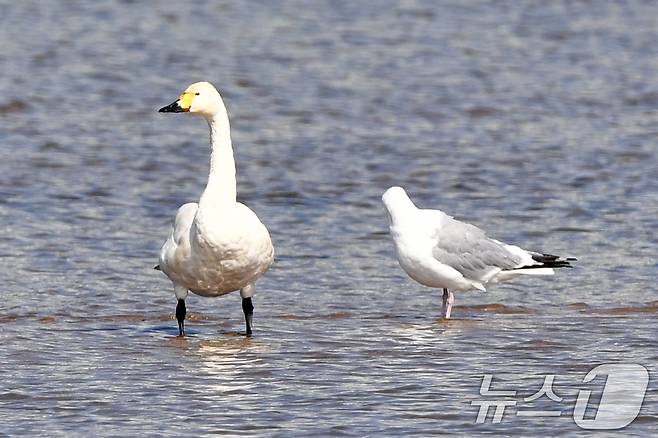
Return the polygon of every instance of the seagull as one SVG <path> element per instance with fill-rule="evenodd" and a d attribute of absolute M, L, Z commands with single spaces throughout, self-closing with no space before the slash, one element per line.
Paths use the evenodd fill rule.
<path fill-rule="evenodd" d="M 486 291 L 485 285 L 514 278 L 518 275 L 554 275 L 554 268 L 570 267 L 575 258 L 563 258 L 558 256 L 525 250 L 517 246 L 504 243 L 486 236 L 484 231 L 473 225 L 459 221 L 439 210 L 423 209 L 417 208 L 403 188 L 395 186 L 385 191 L 382 197 L 389 224 L 389 229 L 395 245 L 398 261 L 403 270 L 414 280 L 425 286 L 443 289 L 442 318 L 449 319 L 455 298 L 452 290 L 459 291 L 477 290 Z"/>
<path fill-rule="evenodd" d="M 177 300 L 176 313 L 180 336 L 185 336 L 184 325 L 186 313 L 185 301 L 189 291 L 204 297 L 217 297 L 239 290 L 246 324 L 246 336 L 252 336 L 253 303 L 252 298 L 256 290 L 255 283 L 269 268 L 273 262 L 274 252 L 269 232 L 252 210 L 236 200 L 236 172 L 227 111 L 220 95 L 214 86 L 207 82 L 198 82 L 187 87 L 177 100 L 158 111 L 165 113 L 179 113 L 184 112 L 203 117 L 209 125 L 211 146 L 210 169 L 207 185 L 198 203 L 186 203 L 178 209 L 172 231 L 162 247 L 156 269 L 163 271 L 172 282 Z"/>

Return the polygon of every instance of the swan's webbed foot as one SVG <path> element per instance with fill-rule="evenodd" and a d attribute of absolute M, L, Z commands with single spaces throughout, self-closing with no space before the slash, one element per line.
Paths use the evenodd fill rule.
<path fill-rule="evenodd" d="M 252 334 L 252 324 L 253 312 L 254 308 L 251 297 L 247 297 L 242 299 L 242 308 L 245 316 L 246 328 L 246 336 L 251 338 Z"/>
<path fill-rule="evenodd" d="M 185 300 L 179 298 L 177 303 L 176 310 L 176 318 L 178 322 L 179 332 L 179 336 L 185 336 L 184 325 L 185 318 L 186 314 L 186 309 Z"/>

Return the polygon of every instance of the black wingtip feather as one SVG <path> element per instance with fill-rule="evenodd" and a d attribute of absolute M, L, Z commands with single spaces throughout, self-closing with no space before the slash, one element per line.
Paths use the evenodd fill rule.
<path fill-rule="evenodd" d="M 154 267 L 153 269 L 160 271 L 161 271 L 161 268 L 159 264 L 155 266 Z"/>
<path fill-rule="evenodd" d="M 572 268 L 570 261 L 576 261 L 576 258 L 571 257 L 565 258 L 561 258 L 558 256 L 550 254 L 545 254 L 533 253 L 532 256 L 533 260 L 543 264 L 539 265 L 535 265 L 524 268 L 558 268 L 565 267 Z"/>

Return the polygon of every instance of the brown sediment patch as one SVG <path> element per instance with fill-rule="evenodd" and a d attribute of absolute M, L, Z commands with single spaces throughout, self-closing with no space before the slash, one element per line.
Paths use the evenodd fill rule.
<path fill-rule="evenodd" d="M 654 424 L 658 421 L 658 417 L 657 416 L 647 415 L 638 415 L 633 422 L 635 424 L 640 423 L 645 424 L 643 423 L 650 424 Z"/>
<path fill-rule="evenodd" d="M 32 398 L 31 396 L 25 393 L 17 391 L 7 391 L 9 392 L 4 392 L 0 393 L 0 400 L 10 401 L 14 401 L 25 400 Z"/>
<path fill-rule="evenodd" d="M 61 319 L 65 320 L 66 323 L 80 324 L 91 323 L 129 323 L 133 324 L 150 321 L 157 322 L 167 322 L 175 319 L 174 313 L 170 314 L 122 314 L 112 315 L 88 316 L 70 317 L 69 315 L 61 314 L 50 315 L 44 316 L 38 319 L 39 322 L 46 324 L 54 323 Z M 198 313 L 188 312 L 185 320 L 196 321 L 201 321 L 212 320 L 213 318 L 203 314 Z M 4 320 L 0 316 L 0 323 Z"/>
<path fill-rule="evenodd" d="M 238 87 L 243 88 L 252 88 L 259 87 L 259 84 L 249 79 L 242 78 L 235 80 L 235 83 Z"/>
<path fill-rule="evenodd" d="M 349 318 L 353 316 L 353 314 L 349 312 L 334 312 L 336 313 L 324 314 L 302 315 L 285 314 L 278 316 L 278 318 L 288 320 L 309 320 L 313 319 L 324 320 L 332 320 L 345 319 Z"/>
<path fill-rule="evenodd" d="M 132 314 L 106 315 L 81 316 L 77 317 L 70 317 L 64 314 L 55 314 L 57 315 L 47 316 L 39 320 L 47 323 L 50 318 L 54 319 L 61 318 L 65 319 L 67 323 L 78 323 L 82 324 L 87 323 L 106 323 L 125 322 L 134 323 L 143 322 L 149 320 L 166 320 L 171 318 L 159 318 L 158 315 Z"/>
<path fill-rule="evenodd" d="M 245 355 L 244 353 L 251 352 L 258 352 L 258 353 L 271 351 L 267 344 L 260 343 L 257 339 L 245 337 L 243 333 L 241 336 L 230 338 L 226 337 L 214 340 L 202 340 L 189 346 L 195 348 L 191 351 L 203 362 L 203 368 L 213 373 L 218 372 L 223 374 L 227 372 L 231 373 L 239 368 L 250 367 L 256 364 L 261 363 L 262 359 L 249 354 Z M 250 368 L 250 376 L 256 379 L 263 377 L 271 377 L 274 373 L 269 369 L 258 366 L 254 368 Z M 233 391 L 240 391 L 237 388 Z"/>
<path fill-rule="evenodd" d="M 493 107 L 481 106 L 476 106 L 471 108 L 470 108 L 465 111 L 470 117 L 475 118 L 479 118 L 493 116 L 501 112 L 499 110 Z"/>
<path fill-rule="evenodd" d="M 216 339 L 206 340 L 202 340 L 198 343 L 198 347 L 200 350 L 207 349 L 227 349 L 231 350 L 240 349 L 254 345 L 255 341 L 253 337 L 246 337 L 244 333 L 237 332 L 233 331 L 234 332 L 226 332 L 220 333 L 221 337 Z"/>
<path fill-rule="evenodd" d="M 507 306 L 502 304 L 496 303 L 490 303 L 492 304 L 470 305 L 466 305 L 460 306 L 453 308 L 453 311 L 459 311 L 484 312 L 500 314 L 534 314 L 538 313 L 535 310 L 521 306 Z"/>
<path fill-rule="evenodd" d="M 0 324 L 9 323 L 14 322 L 19 320 L 28 319 L 36 317 L 36 313 L 30 313 L 26 314 L 14 314 L 0 315 Z"/>
<path fill-rule="evenodd" d="M 592 313 L 607 315 L 618 315 L 641 314 L 653 314 L 658 313 L 658 301 L 650 302 L 643 306 L 635 306 L 621 307 L 602 309 L 592 309 Z"/>
<path fill-rule="evenodd" d="M 580 311 L 591 309 L 591 306 L 583 302 L 579 302 L 575 303 L 571 303 L 567 305 L 568 308 L 576 310 L 582 310 Z"/>
<path fill-rule="evenodd" d="M 45 316 L 47 317 L 43 317 L 38 320 L 40 323 L 47 324 L 52 324 L 56 322 L 58 320 L 53 316 Z"/>
<path fill-rule="evenodd" d="M 4 315 L 0 316 L 0 324 L 9 323 L 14 322 L 20 319 L 25 318 L 23 315 Z"/>
<path fill-rule="evenodd" d="M 28 107 L 27 103 L 18 99 L 14 99 L 4 104 L 0 104 L 0 114 L 4 114 L 24 111 Z"/>

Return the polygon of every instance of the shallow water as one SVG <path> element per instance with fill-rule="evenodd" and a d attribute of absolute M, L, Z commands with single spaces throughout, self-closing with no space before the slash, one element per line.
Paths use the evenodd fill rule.
<path fill-rule="evenodd" d="M 658 5 L 651 2 L 442 2 L 402 1 L 396 2 L 328 2 L 311 6 L 304 2 L 158 2 L 13 2 L 2 7 L 0 64 L 0 215 L 2 219 L 0 334 L 0 434 L 66 436 L 196 436 L 215 434 L 427 435 L 433 433 L 554 435 L 587 433 L 573 423 L 574 400 L 587 372 L 601 363 L 635 362 L 648 368 L 652 379 L 639 417 L 623 432 L 641 437 L 657 429 L 656 360 L 658 182 L 656 142 L 658 131 Z M 270 230 L 277 250 L 276 263 L 257 285 L 254 338 L 245 340 L 239 297 L 188 298 L 188 338 L 177 338 L 171 283 L 152 267 L 179 204 L 198 199 L 208 173 L 207 127 L 193 117 L 157 114 L 156 109 L 171 102 L 187 84 L 206 78 L 220 87 L 230 111 L 238 169 L 239 198 L 253 208 Z M 452 322 L 439 321 L 440 293 L 412 283 L 396 265 L 380 201 L 381 192 L 391 185 L 404 185 L 420 206 L 439 208 L 486 229 L 491 235 L 526 247 L 579 257 L 577 267 L 550 278 L 532 278 L 491 288 L 487 293 L 458 294 Z M 495 389 L 518 389 L 520 403 L 498 423 L 476 424 L 480 385 L 485 374 L 492 374 Z M 556 374 L 554 390 L 564 401 L 524 406 L 563 409 L 560 418 L 526 418 L 513 415 L 549 374 Z"/>

